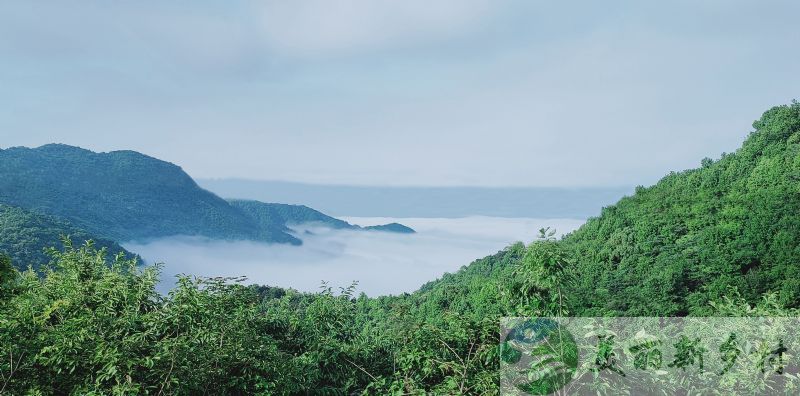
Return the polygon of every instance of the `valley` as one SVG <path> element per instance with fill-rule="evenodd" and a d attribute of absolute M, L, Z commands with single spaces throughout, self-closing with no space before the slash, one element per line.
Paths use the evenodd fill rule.
<path fill-rule="evenodd" d="M 798 395 L 800 387 L 800 37 L 798 1 L 493 1 L 489 0 L 99 1 L 42 2 L 0 0 L 0 396 L 278 396 Z"/>

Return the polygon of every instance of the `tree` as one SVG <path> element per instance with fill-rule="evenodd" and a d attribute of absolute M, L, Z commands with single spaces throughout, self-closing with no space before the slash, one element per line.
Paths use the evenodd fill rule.
<path fill-rule="evenodd" d="M 540 229 L 539 239 L 528 246 L 522 260 L 513 273 L 515 280 L 512 292 L 518 302 L 520 312 L 532 316 L 565 316 L 568 312 L 564 291 L 569 284 L 567 268 L 571 265 L 570 257 L 555 237 L 556 231 L 549 228 Z"/>

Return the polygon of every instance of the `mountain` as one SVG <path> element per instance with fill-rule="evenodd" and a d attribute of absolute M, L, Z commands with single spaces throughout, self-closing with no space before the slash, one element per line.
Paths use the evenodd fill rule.
<path fill-rule="evenodd" d="M 7 235 L 23 226 L 30 230 L 62 229 L 78 240 L 83 236 L 91 237 L 118 251 L 119 247 L 113 241 L 143 240 L 176 235 L 193 235 L 219 239 L 263 241 L 298 245 L 303 242 L 292 234 L 290 226 L 302 223 L 316 223 L 338 229 L 357 229 L 361 228 L 307 207 L 298 205 L 268 204 L 252 201 L 227 201 L 201 188 L 179 166 L 132 151 L 118 151 L 99 153 L 63 144 L 52 144 L 34 148 L 15 147 L 0 151 L 0 203 L 51 216 L 46 221 L 14 214 L 15 228 L 7 227 L 0 230 Z M 8 249 L 18 259 L 40 261 L 45 258 L 28 252 L 40 252 L 44 246 L 58 246 L 58 232 L 40 233 L 44 238 L 29 238 L 23 250 Z M 409 232 L 402 226 L 396 225 L 381 230 Z M 8 245 L 22 248 L 18 241 Z M 30 225 L 22 224 L 25 219 L 33 221 Z"/>
<path fill-rule="evenodd" d="M 262 202 L 249 200 L 229 200 L 230 204 L 244 213 L 258 224 L 266 227 L 281 228 L 287 231 L 295 231 L 290 227 L 301 224 L 313 224 L 328 227 L 333 229 L 370 230 L 400 233 L 415 233 L 413 229 L 398 223 L 394 223 L 383 225 L 363 227 L 335 218 L 303 205 L 294 205 Z"/>
<path fill-rule="evenodd" d="M 402 224 L 392 222 L 388 224 L 362 227 L 363 229 L 368 230 L 389 232 L 400 233 L 415 233 L 415 230 L 409 227 Z"/>
<path fill-rule="evenodd" d="M 34 149 L 18 147 L 0 150 L 0 202 L 64 218 L 77 227 L 98 236 L 119 241 L 154 238 L 173 235 L 200 235 L 213 238 L 230 239 L 243 239 L 300 244 L 299 240 L 280 229 L 258 225 L 224 200 L 200 187 L 179 166 L 132 151 L 119 151 L 100 153 L 65 145 L 51 144 Z"/>
<path fill-rule="evenodd" d="M 107 249 L 107 257 L 112 257 L 119 253 L 123 253 L 130 258 L 135 256 L 111 240 L 97 237 L 75 227 L 64 221 L 54 217 L 31 212 L 15 207 L 0 204 L 0 253 L 8 255 L 17 268 L 24 269 L 31 265 L 35 268 L 50 261 L 45 249 L 51 247 L 62 248 L 62 236 L 68 236 L 74 246 L 78 246 L 89 240 L 93 240 L 95 247 Z"/>
<path fill-rule="evenodd" d="M 703 159 L 700 168 L 671 173 L 651 187 L 638 187 L 633 195 L 603 209 L 599 216 L 589 219 L 585 225 L 558 241 L 540 241 L 547 250 L 546 254 L 525 254 L 525 247 L 516 245 L 424 286 L 417 294 L 419 301 L 434 301 L 439 305 L 469 307 L 462 311 L 485 312 L 493 303 L 486 302 L 498 287 L 509 287 L 534 271 L 523 269 L 545 256 L 563 267 L 563 282 L 571 314 L 587 316 L 661 316 L 711 314 L 710 302 L 723 300 L 723 296 L 739 295 L 753 304 L 766 293 L 775 293 L 780 304 L 789 307 L 800 307 L 800 102 L 789 105 L 772 108 L 753 124 L 754 130 L 736 153 L 723 154 L 719 160 Z M 535 242 L 531 247 L 544 249 Z"/>
<path fill-rule="evenodd" d="M 352 229 L 358 228 L 346 222 L 327 215 L 303 205 L 293 205 L 273 203 L 266 203 L 258 201 L 246 200 L 229 200 L 230 204 L 244 213 L 259 224 L 272 227 L 281 227 L 286 230 L 290 230 L 289 226 L 304 223 L 314 223 L 335 229 Z"/>
<path fill-rule="evenodd" d="M 800 306 L 800 104 L 774 107 L 752 125 L 755 129 L 736 153 L 722 155 L 719 160 L 704 159 L 700 168 L 669 174 L 653 187 L 637 189 L 635 194 L 608 208 L 563 241 L 572 252 L 579 281 L 576 291 L 577 302 L 589 314 L 621 313 L 644 314 L 686 314 L 726 295 L 733 286 L 750 301 L 754 301 L 767 291 L 777 292 L 781 302 L 792 307 Z"/>

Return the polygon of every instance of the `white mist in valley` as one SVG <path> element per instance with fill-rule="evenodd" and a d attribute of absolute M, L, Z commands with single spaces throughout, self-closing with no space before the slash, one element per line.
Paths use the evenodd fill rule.
<path fill-rule="evenodd" d="M 426 282 L 437 279 L 447 272 L 453 272 L 475 260 L 497 252 L 515 241 L 529 242 L 535 239 L 541 227 L 551 227 L 562 233 L 570 232 L 580 226 L 585 220 L 573 219 L 548 219 L 468 217 L 452 219 L 432 218 L 344 218 L 349 222 L 363 226 L 398 222 L 414 228 L 417 234 L 401 234 L 375 231 L 337 230 L 308 226 L 302 228 L 298 235 L 304 242 L 302 246 L 295 246 L 244 241 L 224 241 L 193 237 L 170 237 L 143 243 L 125 243 L 126 248 L 140 255 L 149 263 L 163 263 L 161 290 L 166 291 L 172 287 L 178 274 L 208 277 L 217 276 L 246 276 L 249 283 L 277 286 L 311 292 L 318 291 L 323 280 L 335 288 L 348 286 L 354 281 L 358 281 L 357 291 L 373 296 L 413 292 Z"/>

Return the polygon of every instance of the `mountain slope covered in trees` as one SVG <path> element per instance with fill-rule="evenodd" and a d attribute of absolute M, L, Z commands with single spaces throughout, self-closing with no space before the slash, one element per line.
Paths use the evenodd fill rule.
<path fill-rule="evenodd" d="M 119 151 L 100 153 L 62 144 L 51 144 L 32 149 L 19 147 L 0 150 L 0 203 L 55 216 L 70 223 L 72 228 L 84 230 L 97 237 L 117 241 L 143 240 L 176 235 L 195 235 L 218 239 L 262 241 L 300 245 L 302 241 L 285 225 L 313 222 L 334 228 L 359 228 L 304 206 L 233 201 L 229 202 L 201 188 L 178 166 L 132 151 Z"/>
<path fill-rule="evenodd" d="M 11 148 L 0 151 L 0 202 L 62 217 L 79 227 L 100 236 L 120 241 L 152 238 L 174 235 L 201 235 L 214 238 L 266 240 L 273 242 L 299 242 L 293 237 L 278 230 L 263 230 L 224 200 L 201 188 L 178 166 L 132 151 L 118 151 L 106 153 L 97 153 L 71 146 L 52 144 L 36 148 Z"/>
<path fill-rule="evenodd" d="M 49 262 L 49 256 L 45 253 L 46 248 L 62 248 L 62 237 L 68 237 L 73 244 L 80 245 L 89 240 L 93 240 L 96 248 L 105 248 L 110 258 L 119 253 L 126 253 L 130 258 L 134 256 L 115 242 L 92 235 L 71 225 L 67 222 L 51 216 L 33 213 L 19 208 L 0 204 L 0 254 L 6 254 L 17 268 L 24 269 L 30 264 L 36 268 Z"/>
<path fill-rule="evenodd" d="M 750 301 L 755 301 L 765 292 L 776 292 L 782 303 L 794 307 L 800 306 L 800 104 L 773 108 L 753 124 L 755 130 L 734 154 L 725 154 L 717 161 L 703 159 L 701 168 L 668 175 L 652 187 L 638 189 L 635 194 L 608 208 L 564 240 L 574 259 L 574 271 L 579 282 L 575 288 L 575 304 L 582 307 L 585 314 L 680 315 L 703 309 L 735 287 Z"/>
<path fill-rule="evenodd" d="M 782 305 L 800 307 L 800 104 L 794 102 L 790 105 L 774 107 L 753 124 L 754 130 L 736 153 L 725 154 L 718 160 L 704 159 L 700 168 L 669 174 L 654 186 L 637 188 L 635 193 L 604 209 L 598 217 L 589 219 L 585 225 L 555 243 L 564 254 L 564 278 L 570 282 L 565 287 L 572 313 L 590 316 L 621 315 L 682 315 L 707 313 L 709 301 L 716 301 L 734 290 L 749 302 L 756 302 L 764 293 L 775 292 Z M 461 271 L 425 286 L 421 292 L 421 298 L 430 298 L 425 294 L 471 293 L 471 287 L 487 288 L 486 282 L 503 283 L 515 277 L 508 265 L 492 266 L 483 259 Z M 487 260 L 491 263 L 522 261 L 516 249 L 509 249 Z"/>

